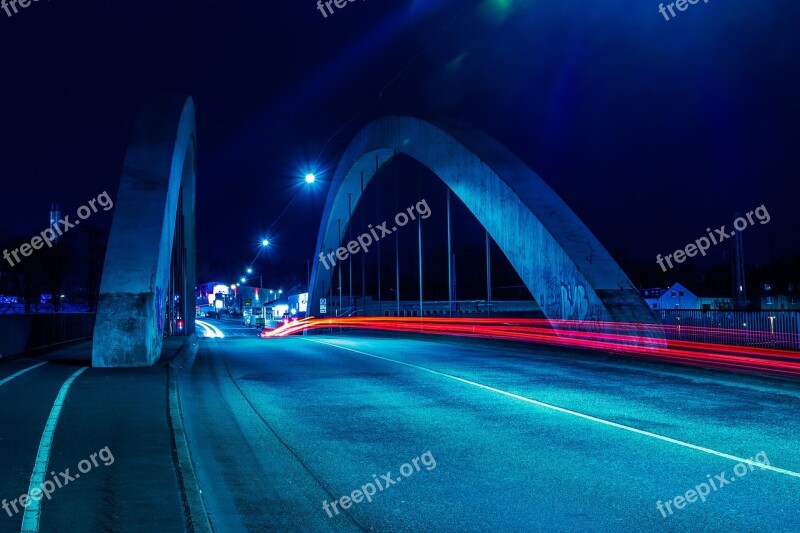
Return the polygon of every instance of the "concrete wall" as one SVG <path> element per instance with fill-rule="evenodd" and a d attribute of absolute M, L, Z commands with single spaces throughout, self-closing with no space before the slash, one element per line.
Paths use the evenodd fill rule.
<path fill-rule="evenodd" d="M 185 222 L 184 234 L 187 262 L 187 286 L 184 290 L 191 312 L 184 314 L 186 334 L 194 333 L 195 235 L 195 123 L 194 106 L 191 98 L 170 98 L 151 102 L 141 112 L 126 156 L 105 262 L 98 306 L 93 349 L 93 367 L 131 367 L 152 365 L 160 357 L 166 316 L 166 298 L 179 198 L 182 190 Z"/>
<path fill-rule="evenodd" d="M 381 166 L 400 152 L 418 161 L 435 173 L 459 197 L 485 228 L 507 257 L 549 319 L 596 320 L 652 324 L 658 322 L 628 278 L 596 238 L 545 182 L 507 149 L 483 133 L 461 125 L 437 125 L 410 117 L 389 116 L 369 124 L 354 138 L 341 159 L 332 182 L 317 241 L 316 253 L 338 248 L 338 222 L 341 218 L 343 236 L 348 222 L 348 193 L 352 194 L 354 207 L 361 198 L 361 173 L 366 187 Z M 320 262 L 315 262 L 310 291 L 310 314 L 318 315 L 323 282 L 330 286 L 333 269 L 326 272 Z M 353 234 L 363 233 L 367 228 L 354 228 Z"/>
<path fill-rule="evenodd" d="M 95 313 L 64 313 L 62 314 L 29 314 L 7 315 L 0 317 L 0 357 L 9 357 L 64 342 L 88 338 L 92 336 L 95 319 Z"/>

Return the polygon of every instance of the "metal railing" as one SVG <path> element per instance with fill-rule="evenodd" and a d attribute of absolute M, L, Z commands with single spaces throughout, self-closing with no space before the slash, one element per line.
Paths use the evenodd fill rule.
<path fill-rule="evenodd" d="M 692 341 L 755 347 L 800 350 L 800 311 L 738 311 L 716 310 L 660 310 L 659 315 L 664 325 L 668 339 Z"/>
<path fill-rule="evenodd" d="M 58 344 L 92 337 L 96 315 L 92 313 L 52 313 L 50 314 L 20 314 L 0 316 L 0 356 L 7 357 Z"/>

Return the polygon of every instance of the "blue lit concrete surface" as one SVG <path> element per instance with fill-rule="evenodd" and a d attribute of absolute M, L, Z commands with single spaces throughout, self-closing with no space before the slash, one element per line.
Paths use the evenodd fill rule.
<path fill-rule="evenodd" d="M 210 7 L 193 1 L 48 2 L 0 0 L 0 45 L 9 94 L 0 106 L 0 532 L 238 532 L 797 531 L 800 517 L 800 254 L 796 136 L 800 3 L 634 2 L 571 3 L 548 0 L 300 1 Z"/>

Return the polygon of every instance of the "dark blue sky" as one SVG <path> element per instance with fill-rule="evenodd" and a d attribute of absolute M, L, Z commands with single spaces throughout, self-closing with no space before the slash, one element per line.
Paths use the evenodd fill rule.
<path fill-rule="evenodd" d="M 138 106 L 151 95 L 179 93 L 194 96 L 198 112 L 199 164 L 198 226 L 201 262 L 217 273 L 253 256 L 252 245 L 293 195 L 292 185 L 318 157 L 322 168 L 332 171 L 349 138 L 370 119 L 390 112 L 470 121 L 500 140 L 546 180 L 615 256 L 651 261 L 703 236 L 705 228 L 731 224 L 734 211 L 749 211 L 765 203 L 773 220 L 744 234 L 748 264 L 800 253 L 800 240 L 796 236 L 800 153 L 794 145 L 800 116 L 798 75 L 800 4 L 790 0 L 700 2 L 667 23 L 658 12 L 658 2 L 531 0 L 364 1 L 352 3 L 325 20 L 312 0 L 275 3 L 148 0 L 80 1 L 37 2 L 10 18 L 0 11 L 0 39 L 3 97 L 0 106 L 0 153 L 3 199 L 0 228 L 25 239 L 43 229 L 51 200 L 68 213 L 106 189 L 115 194 L 128 138 Z M 301 263 L 314 247 L 325 190 L 300 196 L 273 229 L 281 236 L 273 267 Z"/>

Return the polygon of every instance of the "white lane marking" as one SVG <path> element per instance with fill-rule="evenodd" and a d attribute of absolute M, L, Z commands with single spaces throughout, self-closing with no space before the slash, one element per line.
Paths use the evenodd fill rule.
<path fill-rule="evenodd" d="M 63 384 L 57 396 L 49 416 L 42 435 L 29 487 L 28 494 L 34 489 L 40 489 L 44 481 L 47 472 L 53 438 L 62 407 L 68 391 L 71 385 L 80 374 L 89 367 L 82 367 L 70 376 Z M 37 500 L 29 498 L 29 505 L 25 509 L 22 522 L 21 533 L 38 533 L 41 511 L 41 497 Z"/>
<path fill-rule="evenodd" d="M 350 351 L 374 358 L 413 368 L 453 380 L 545 408 L 638 434 L 731 460 L 747 464 L 790 476 L 800 478 L 800 473 L 768 465 L 683 441 L 589 415 L 532 399 L 469 380 L 416 365 L 379 356 L 353 349 L 322 341 L 305 339 L 310 341 Z"/>
<path fill-rule="evenodd" d="M 29 371 L 46 364 L 46 362 L 42 362 L 26 368 L 0 381 L 0 386 L 1 386 L 21 375 Z"/>
<path fill-rule="evenodd" d="M 205 324 L 200 321 L 196 321 L 195 324 L 203 330 L 202 332 L 202 336 L 205 337 L 209 337 L 213 336 L 211 331 Z"/>
<path fill-rule="evenodd" d="M 210 331 L 212 333 L 209 335 L 205 335 L 206 337 L 211 338 L 224 338 L 225 336 L 223 332 L 217 327 L 207 322 L 196 320 L 194 324 L 198 325 L 206 331 Z"/>

